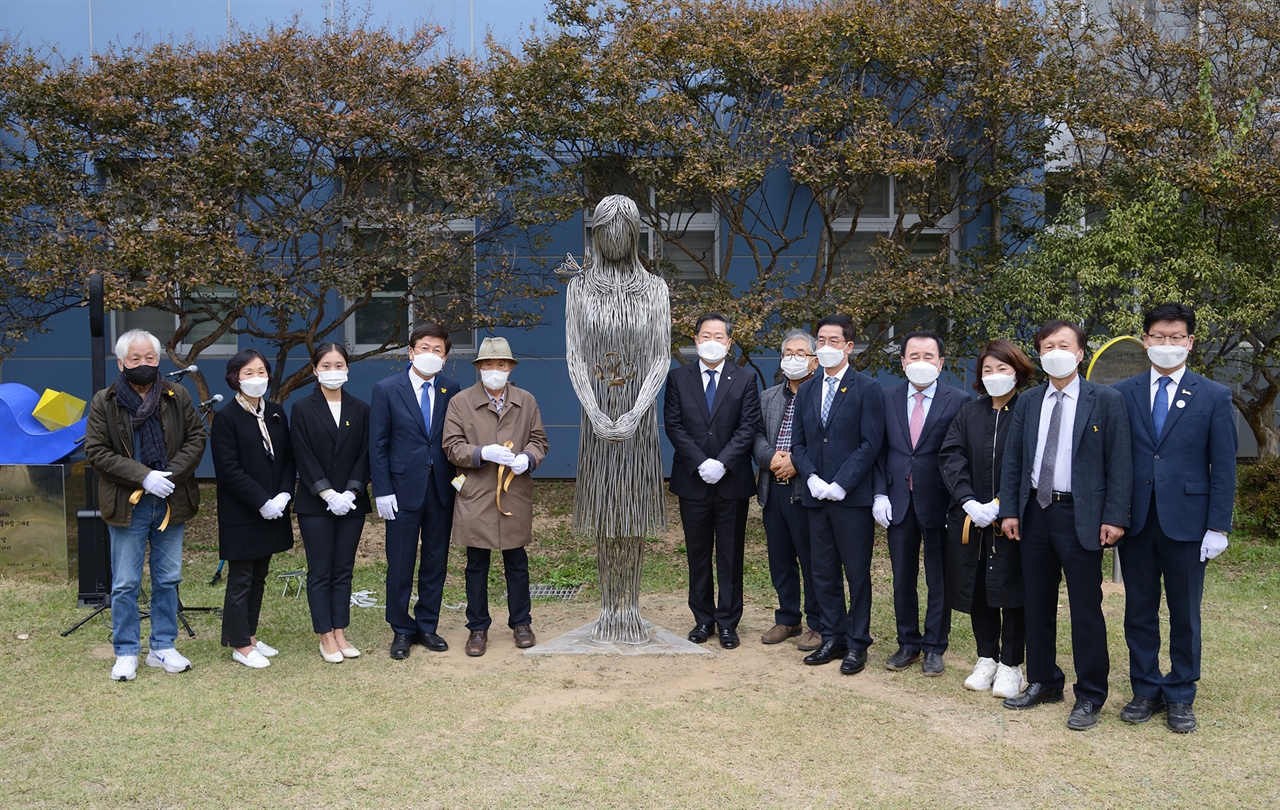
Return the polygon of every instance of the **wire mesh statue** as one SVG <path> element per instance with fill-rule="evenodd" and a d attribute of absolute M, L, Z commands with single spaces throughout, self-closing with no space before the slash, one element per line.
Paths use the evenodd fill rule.
<path fill-rule="evenodd" d="M 570 280 L 566 298 L 567 363 L 571 382 L 583 407 L 574 518 L 575 531 L 596 535 L 602 611 L 591 636 L 592 641 L 638 644 L 650 641 L 639 612 L 639 595 L 645 537 L 666 528 L 656 400 L 670 364 L 670 308 L 668 287 L 663 279 L 646 271 L 638 257 L 640 221 L 636 203 L 628 197 L 616 195 L 603 198 L 594 211 L 592 237 L 594 251 L 588 252 L 581 272 Z M 577 269 L 571 257 L 566 265 Z"/>

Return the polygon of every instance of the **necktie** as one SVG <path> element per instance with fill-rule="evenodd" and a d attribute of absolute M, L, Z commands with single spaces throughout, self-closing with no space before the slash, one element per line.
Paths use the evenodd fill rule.
<path fill-rule="evenodd" d="M 1051 395 L 1055 400 L 1051 415 L 1037 483 L 1037 502 L 1042 509 L 1047 508 L 1050 503 L 1053 489 L 1058 444 L 1061 425 L 1063 392 L 1055 390 Z"/>
<path fill-rule="evenodd" d="M 432 384 L 428 382 L 423 385 L 421 389 L 421 400 L 420 405 L 423 416 L 425 426 L 428 437 L 430 436 L 432 424 L 432 408 L 430 392 Z"/>
<path fill-rule="evenodd" d="M 826 383 L 827 386 L 822 405 L 821 417 L 823 427 L 827 427 L 828 418 L 831 406 L 833 402 L 837 384 L 840 380 L 833 376 L 826 376 Z"/>
<path fill-rule="evenodd" d="M 922 392 L 917 392 L 913 395 L 915 402 L 910 417 L 910 422 L 909 427 L 911 444 L 914 449 L 918 443 L 923 427 L 925 417 L 923 404 L 925 399 L 925 394 Z M 909 485 L 909 491 L 913 491 L 913 473 L 909 473 L 908 483 Z"/>
<path fill-rule="evenodd" d="M 1158 441 L 1161 436 L 1162 431 L 1168 416 L 1169 404 L 1167 385 L 1171 382 L 1171 378 L 1167 376 L 1161 376 L 1158 389 L 1155 395 L 1152 414 L 1155 436 Z"/>
<path fill-rule="evenodd" d="M 706 402 L 709 414 L 711 412 L 717 388 L 716 381 L 716 370 L 708 370 L 705 372 L 710 378 L 705 390 Z"/>

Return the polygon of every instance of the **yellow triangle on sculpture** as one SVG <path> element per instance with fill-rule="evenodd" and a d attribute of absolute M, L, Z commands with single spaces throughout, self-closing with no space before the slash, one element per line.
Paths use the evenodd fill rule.
<path fill-rule="evenodd" d="M 32 413 L 39 422 L 51 431 L 56 431 L 71 426 L 82 418 L 86 404 L 85 400 L 80 399 L 69 394 L 47 388 Z"/>

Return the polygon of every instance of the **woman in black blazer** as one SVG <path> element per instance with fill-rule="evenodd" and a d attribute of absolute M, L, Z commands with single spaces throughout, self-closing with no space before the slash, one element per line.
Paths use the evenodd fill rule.
<path fill-rule="evenodd" d="M 271 368 L 264 356 L 252 349 L 244 349 L 231 358 L 226 367 L 226 383 L 237 393 L 232 401 L 219 410 L 213 422 L 210 443 L 217 481 L 217 494 L 220 556 L 228 561 L 228 575 L 223 611 L 222 644 L 234 648 L 232 659 L 251 668 L 266 668 L 277 650 L 255 638 L 271 555 L 291 549 L 293 540 L 288 504 L 294 489 L 296 472 L 287 419 L 281 405 L 264 400 Z"/>
<path fill-rule="evenodd" d="M 319 345 L 310 359 L 318 383 L 311 395 L 293 405 L 290 431 L 301 484 L 294 505 L 308 561 L 307 592 L 314 630 L 320 637 L 320 652 L 325 661 L 336 663 L 359 656 L 359 650 L 344 637 L 350 618 L 350 599 L 355 558 L 366 516 L 371 510 L 367 489 L 370 477 L 369 456 L 369 405 L 342 390 L 348 375 L 348 352 L 341 345 L 330 342 Z"/>

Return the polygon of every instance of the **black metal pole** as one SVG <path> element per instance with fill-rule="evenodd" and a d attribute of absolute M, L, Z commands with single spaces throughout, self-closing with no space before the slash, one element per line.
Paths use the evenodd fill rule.
<path fill-rule="evenodd" d="M 111 573 L 108 530 L 102 519 L 98 497 L 97 477 L 90 465 L 85 466 L 85 508 L 77 513 L 79 563 L 79 605 L 84 606 L 106 605 L 109 601 L 111 586 Z M 105 388 L 105 321 L 102 274 L 94 273 L 89 276 L 89 321 L 91 341 L 91 374 L 93 394 Z"/>

